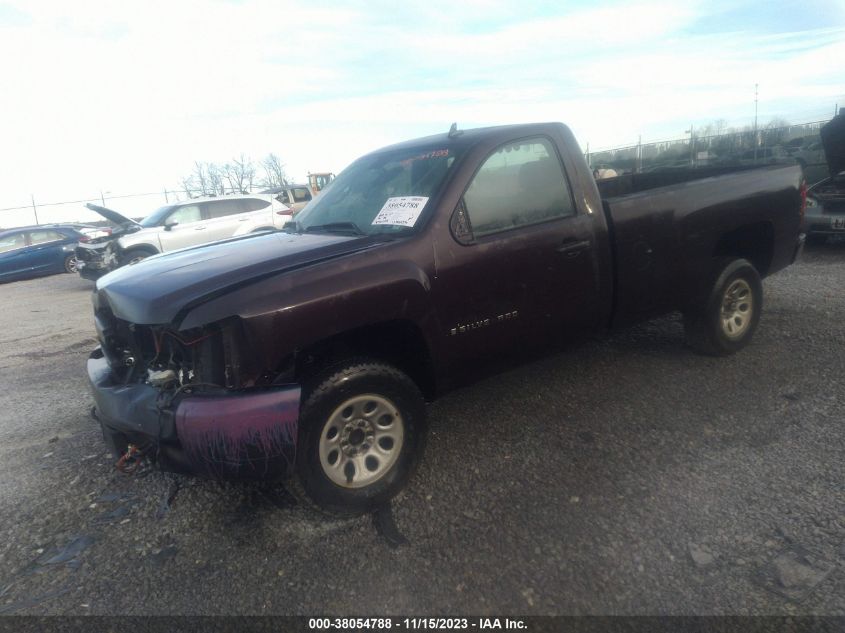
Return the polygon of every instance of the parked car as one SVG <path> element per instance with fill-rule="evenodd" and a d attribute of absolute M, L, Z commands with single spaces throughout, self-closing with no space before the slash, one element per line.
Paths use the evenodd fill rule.
<path fill-rule="evenodd" d="M 287 206 L 266 196 L 256 194 L 194 199 L 163 206 L 140 221 L 130 219 L 116 211 L 91 204 L 85 206 L 99 213 L 118 228 L 109 235 L 84 241 L 76 249 L 79 273 L 84 278 L 94 280 L 121 266 L 135 263 L 156 254 L 249 233 L 282 228 L 293 217 Z"/>
<path fill-rule="evenodd" d="M 739 164 L 744 165 L 769 164 L 787 161 L 790 157 L 787 151 L 782 146 L 774 146 L 770 147 L 761 147 L 745 151 L 739 155 L 738 160 Z"/>
<path fill-rule="evenodd" d="M 76 273 L 77 263 L 74 250 L 78 242 L 85 236 L 74 227 L 62 225 L 42 225 L 11 229 L 0 232 L 0 281 L 9 281 L 63 272 Z"/>
<path fill-rule="evenodd" d="M 312 198 L 312 194 L 307 185 L 297 184 L 293 184 L 282 187 L 275 187 L 262 193 L 272 194 L 277 202 L 280 202 L 291 209 L 291 215 L 295 215 L 310 202 Z"/>
<path fill-rule="evenodd" d="M 845 114 L 839 114 L 821 128 L 820 134 L 829 176 L 809 187 L 807 194 L 807 203 L 803 223 L 803 229 L 811 242 L 822 242 L 832 235 L 845 235 Z"/>
<path fill-rule="evenodd" d="M 760 318 L 763 300 L 761 279 L 792 264 L 801 251 L 802 174 L 799 165 L 777 165 L 703 178 L 701 172 L 637 174 L 596 182 L 571 131 L 562 124 L 546 123 L 452 131 L 387 147 L 356 160 L 281 232 L 239 238 L 151 258 L 99 279 L 93 299 L 98 346 L 88 359 L 88 375 L 105 441 L 124 463 L 145 455 L 161 467 L 220 477 L 276 477 L 296 473 L 305 495 L 328 512 L 357 513 L 381 506 L 403 488 L 420 456 L 426 428 L 424 403 L 451 388 L 517 362 L 525 352 L 544 352 L 594 333 L 681 309 L 688 343 L 702 353 L 719 356 L 735 353 L 750 343 Z M 602 199 L 602 185 L 629 188 L 615 197 Z M 501 438 L 478 437 L 473 441 L 498 443 Z"/>
<path fill-rule="evenodd" d="M 826 160 L 824 146 L 820 141 L 807 144 L 791 154 L 800 165 L 805 168 L 811 165 L 824 165 Z"/>

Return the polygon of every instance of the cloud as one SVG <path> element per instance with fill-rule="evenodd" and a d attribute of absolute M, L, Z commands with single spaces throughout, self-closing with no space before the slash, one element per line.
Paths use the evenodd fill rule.
<path fill-rule="evenodd" d="M 845 11 L 833 9 L 815 19 L 809 8 L 796 31 L 747 2 L 648 1 L 583 4 L 542 3 L 525 5 L 496 0 L 397 3 L 378 0 L 360 4 L 258 0 L 153 2 L 133 5 L 86 0 L 68 3 L 33 0 L 7 3 L 0 12 L 0 53 L 4 82 L 0 136 L 5 144 L 0 165 L 7 186 L 0 207 L 27 202 L 30 191 L 40 198 L 88 197 L 101 189 L 124 192 L 172 187 L 196 160 L 224 161 L 244 150 L 258 158 L 271 150 L 284 158 L 292 175 L 303 177 L 307 170 L 339 170 L 358 154 L 390 142 L 447 129 L 452 120 L 468 126 L 535 120 L 567 121 L 582 143 L 597 147 L 681 135 L 689 125 L 724 117 L 732 124 L 748 123 L 753 113 L 753 85 L 760 84 L 760 114 L 790 118 L 793 114 L 831 112 L 835 101 L 845 102 Z"/>

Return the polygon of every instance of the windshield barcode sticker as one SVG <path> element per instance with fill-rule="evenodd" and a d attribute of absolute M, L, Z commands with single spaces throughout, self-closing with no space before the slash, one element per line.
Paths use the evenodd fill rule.
<path fill-rule="evenodd" d="M 388 198 L 386 202 L 373 221 L 371 225 L 393 225 L 413 227 L 422 211 L 429 198 L 427 197 L 407 196 Z"/>

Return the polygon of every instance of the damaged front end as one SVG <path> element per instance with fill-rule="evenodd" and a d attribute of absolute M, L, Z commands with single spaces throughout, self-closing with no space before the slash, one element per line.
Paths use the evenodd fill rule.
<path fill-rule="evenodd" d="M 115 317 L 108 305 L 94 293 L 95 321 L 100 345 L 89 357 L 87 369 L 96 405 L 96 414 L 109 447 L 116 456 L 125 455 L 129 448 L 149 458 L 163 469 L 224 478 L 271 478 L 291 474 L 295 459 L 300 393 L 300 387 L 289 382 L 289 372 L 255 367 L 247 359 L 256 357 L 242 352 L 248 347 L 238 318 L 186 331 L 176 331 L 167 326 L 133 324 Z"/>

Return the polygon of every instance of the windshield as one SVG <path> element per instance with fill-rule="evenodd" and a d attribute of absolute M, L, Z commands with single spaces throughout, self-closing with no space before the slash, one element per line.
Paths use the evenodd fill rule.
<path fill-rule="evenodd" d="M 153 227 L 162 225 L 165 219 L 175 207 L 172 205 L 167 205 L 158 209 L 140 221 L 139 224 L 144 227 Z"/>
<path fill-rule="evenodd" d="M 455 149 L 439 146 L 419 147 L 379 153 L 359 159 L 337 176 L 327 188 L 296 216 L 294 230 L 301 232 L 341 232 L 366 235 L 407 232 L 413 231 L 430 198 L 435 196 L 456 160 Z"/>

